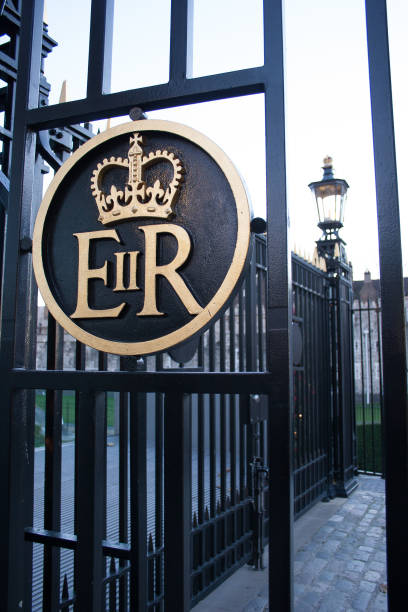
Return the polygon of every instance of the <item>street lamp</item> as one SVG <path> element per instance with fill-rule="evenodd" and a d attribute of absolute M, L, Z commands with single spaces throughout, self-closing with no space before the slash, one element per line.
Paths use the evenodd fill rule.
<path fill-rule="evenodd" d="M 335 178 L 333 172 L 333 160 L 328 155 L 323 161 L 323 178 L 308 185 L 315 197 L 319 218 L 318 226 L 323 232 L 316 244 L 319 257 L 324 258 L 327 272 L 326 297 L 330 304 L 329 322 L 331 339 L 330 365 L 331 369 L 331 401 L 327 404 L 328 414 L 329 436 L 333 443 L 333 449 L 328 455 L 330 478 L 332 478 L 332 487 L 336 495 L 347 497 L 358 484 L 355 478 L 354 449 L 350 436 L 353 431 L 354 403 L 352 371 L 351 367 L 353 346 L 350 331 L 352 311 L 352 270 L 347 261 L 344 241 L 339 235 L 339 231 L 343 226 L 345 200 L 349 186 L 345 180 Z"/>
<path fill-rule="evenodd" d="M 313 193 L 316 201 L 319 219 L 318 227 L 323 231 L 321 238 L 316 242 L 319 256 L 324 257 L 328 271 L 332 271 L 338 264 L 342 262 L 346 263 L 345 243 L 338 233 L 343 226 L 344 214 L 344 207 L 349 185 L 345 180 L 335 178 L 333 172 L 333 159 L 328 156 L 323 159 L 323 175 L 322 180 L 310 183 L 309 187 Z"/>

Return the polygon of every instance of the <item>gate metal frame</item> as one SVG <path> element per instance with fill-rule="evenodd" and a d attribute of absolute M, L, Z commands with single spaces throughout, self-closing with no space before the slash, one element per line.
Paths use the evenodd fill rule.
<path fill-rule="evenodd" d="M 0 564 L 2 602 L 9 611 L 30 605 L 29 583 L 24 577 L 30 575 L 24 541 L 24 528 L 31 520 L 25 513 L 29 505 L 32 462 L 27 443 L 33 429 L 32 416 L 25 409 L 29 389 L 76 389 L 82 406 L 78 437 L 94 438 L 93 455 L 78 457 L 87 464 L 78 482 L 78 498 L 88 500 L 88 490 L 94 490 L 93 504 L 78 517 L 77 549 L 78 583 L 76 607 L 91 611 L 100 609 L 102 521 L 95 508 L 102 488 L 95 475 L 100 457 L 103 421 L 95 419 L 102 409 L 101 391 L 164 392 L 174 436 L 167 432 L 167 451 L 177 442 L 176 469 L 166 475 L 168 492 L 178 486 L 182 492 L 188 479 L 183 468 L 183 454 L 188 452 L 189 441 L 183 432 L 188 425 L 185 393 L 217 393 L 266 394 L 270 397 L 268 435 L 269 465 L 281 467 L 270 472 L 269 524 L 279 528 L 269 530 L 269 600 L 280 610 L 293 610 L 293 498 L 292 443 L 293 406 L 291 342 L 292 295 L 285 178 L 284 83 L 281 0 L 264 0 L 264 66 L 198 78 L 187 78 L 188 38 L 188 0 L 173 0 L 171 9 L 170 76 L 167 84 L 108 94 L 111 62 L 113 0 L 92 0 L 87 91 L 86 99 L 47 107 L 38 107 L 43 33 L 43 0 L 23 0 L 22 20 L 16 89 L 10 188 L 4 263 L 0 370 L 4 405 L 0 415 L 0 458 L 2 469 L 0 516 L 5 533 Z M 136 105 L 146 111 L 263 92 L 265 99 L 266 135 L 267 221 L 268 236 L 267 259 L 268 276 L 266 338 L 267 356 L 266 373 L 132 372 L 34 371 L 29 339 L 33 324 L 25 297 L 32 294 L 31 257 L 27 248 L 34 214 L 37 132 L 49 128 L 126 114 Z M 382 340 L 384 363 L 384 410 L 385 414 L 388 580 L 389 610 L 396 610 L 405 596 L 404 560 L 408 544 L 408 425 L 405 336 L 401 248 L 387 29 L 386 0 L 368 0 L 366 8 L 380 250 L 381 287 L 383 315 Z M 187 610 L 190 604 L 189 566 L 190 560 L 187 495 L 172 496 L 174 514 L 165 523 L 166 562 L 169 573 L 166 583 L 166 604 L 170 609 Z M 142 609 L 143 587 L 140 576 L 135 575 L 133 609 Z M 132 535 L 132 554 L 139 554 L 137 532 Z"/>
<path fill-rule="evenodd" d="M 408 543 L 408 526 L 406 520 L 408 509 L 408 419 L 405 326 L 403 278 L 397 175 L 389 51 L 386 0 L 366 0 L 366 16 L 374 155 L 379 243 L 382 320 L 381 334 L 382 338 L 383 362 L 385 464 L 386 484 L 386 525 L 387 547 L 388 599 L 389 610 L 396 611 L 404 597 L 406 578 L 404 568 Z"/>
<path fill-rule="evenodd" d="M 112 36 L 113 0 L 92 0 L 87 89 L 86 99 L 57 105 L 38 107 L 43 29 L 43 0 L 23 0 L 19 59 L 18 63 L 10 188 L 5 254 L 0 363 L 4 407 L 0 417 L 1 432 L 0 457 L 4 471 L 1 487 L 2 501 L 0 516 L 7 533 L 0 565 L 2 599 L 7 609 L 29 608 L 29 571 L 21 571 L 21 559 L 25 559 L 24 525 L 30 524 L 30 517 L 21 514 L 31 504 L 21 503 L 29 494 L 32 457 L 22 452 L 33 428 L 25 411 L 24 395 L 27 389 L 76 389 L 81 403 L 78 442 L 81 448 L 81 438 L 94 440 L 91 456 L 80 450 L 78 460 L 82 466 L 77 486 L 78 500 L 89 501 L 89 491 L 93 491 L 91 504 L 84 503 L 77 519 L 76 557 L 77 561 L 76 609 L 100 610 L 102 571 L 102 519 L 96 508 L 102 490 L 95 473 L 101 457 L 103 424 L 102 411 L 102 391 L 164 392 L 168 426 L 164 453 L 172 453 L 172 470 L 165 475 L 165 498 L 178 488 L 181 495 L 172 495 L 172 512 L 165 517 L 165 600 L 167 609 L 188 610 L 190 605 L 190 501 L 185 492 L 188 478 L 185 472 L 184 454 L 188 453 L 186 393 L 217 393 L 266 394 L 270 397 L 269 442 L 269 465 L 280 465 L 281 470 L 271 472 L 270 524 L 280 526 L 270 537 L 269 584 L 271 598 L 279 609 L 291 609 L 293 600 L 293 569 L 292 383 L 291 348 L 291 273 L 286 204 L 282 8 L 280 0 L 264 2 L 264 66 L 198 78 L 187 78 L 189 0 L 173 0 L 171 9 L 170 78 L 166 84 L 109 94 Z M 33 217 L 32 200 L 36 166 L 36 141 L 38 132 L 45 129 L 127 114 L 132 107 L 141 107 L 144 111 L 263 92 L 265 97 L 267 192 L 268 268 L 266 339 L 267 354 L 266 373 L 132 372 L 34 371 L 30 342 L 30 310 L 24 298 L 32 293 L 31 255 L 26 251 L 20 252 L 20 238 L 31 236 Z M 145 585 L 135 573 L 132 609 L 142 609 Z M 132 538 L 132 550 L 140 555 L 136 532 Z"/>

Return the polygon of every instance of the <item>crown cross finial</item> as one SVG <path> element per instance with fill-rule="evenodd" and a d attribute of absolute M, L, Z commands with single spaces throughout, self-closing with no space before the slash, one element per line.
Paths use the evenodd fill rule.
<path fill-rule="evenodd" d="M 129 163 L 129 184 L 134 185 L 142 181 L 142 166 L 141 162 L 143 153 L 143 149 L 139 145 L 139 143 L 143 143 L 143 138 L 137 133 L 130 137 L 130 142 L 131 146 L 128 153 Z"/>
<path fill-rule="evenodd" d="M 131 146 L 128 153 L 129 155 L 136 154 L 143 154 L 143 149 L 138 145 L 143 143 L 143 138 L 140 134 L 136 133 L 134 135 L 130 137 L 130 142 Z"/>
<path fill-rule="evenodd" d="M 113 157 L 103 160 L 94 171 L 91 180 L 91 189 L 99 210 L 99 221 L 104 225 L 122 220 L 140 217 L 168 218 L 173 212 L 173 204 L 182 179 L 183 168 L 181 162 L 171 152 L 159 150 L 152 152 L 147 156 L 143 154 L 143 149 L 140 145 L 144 142 L 140 133 L 135 132 L 130 138 L 130 146 L 127 159 Z M 152 186 L 148 186 L 143 179 L 143 169 L 160 161 L 165 161 L 173 165 L 173 178 L 165 190 L 157 179 Z M 128 183 L 121 190 L 112 184 L 109 195 L 104 192 L 101 183 L 103 177 L 112 167 L 119 167 L 128 168 Z"/>

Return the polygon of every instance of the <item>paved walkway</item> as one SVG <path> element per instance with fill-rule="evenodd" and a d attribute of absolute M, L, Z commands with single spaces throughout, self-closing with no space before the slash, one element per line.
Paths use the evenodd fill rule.
<path fill-rule="evenodd" d="M 386 579 L 384 482 L 380 477 L 360 476 L 360 485 L 348 500 L 336 499 L 328 503 L 319 503 L 295 523 L 295 612 L 347 612 L 356 611 L 379 612 L 387 610 Z M 269 610 L 267 599 L 267 570 L 255 572 L 247 566 L 242 568 L 194 608 L 194 612 L 263 612 Z"/>

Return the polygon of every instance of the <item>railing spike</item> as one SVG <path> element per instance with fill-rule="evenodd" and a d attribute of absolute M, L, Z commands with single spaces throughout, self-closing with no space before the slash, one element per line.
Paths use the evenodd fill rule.
<path fill-rule="evenodd" d="M 335 244 L 334 253 L 334 257 L 339 258 L 340 256 L 340 251 L 338 243 Z"/>
<path fill-rule="evenodd" d="M 150 553 L 154 551 L 154 545 L 153 538 L 151 532 L 149 533 L 148 542 L 148 553 Z"/>
<path fill-rule="evenodd" d="M 196 512 L 195 511 L 193 515 L 193 519 L 192 524 L 193 522 L 193 528 L 199 527 L 198 526 L 198 521 Z"/>
<path fill-rule="evenodd" d="M 65 600 L 69 598 L 69 592 L 67 575 L 65 572 L 64 576 L 62 592 L 62 600 Z"/>
<path fill-rule="evenodd" d="M 61 89 L 59 101 L 59 103 L 63 103 L 67 102 L 67 80 L 64 80 L 62 84 Z"/>
<path fill-rule="evenodd" d="M 43 18 L 43 23 L 47 25 L 49 25 L 48 16 L 46 0 L 44 0 Z"/>

